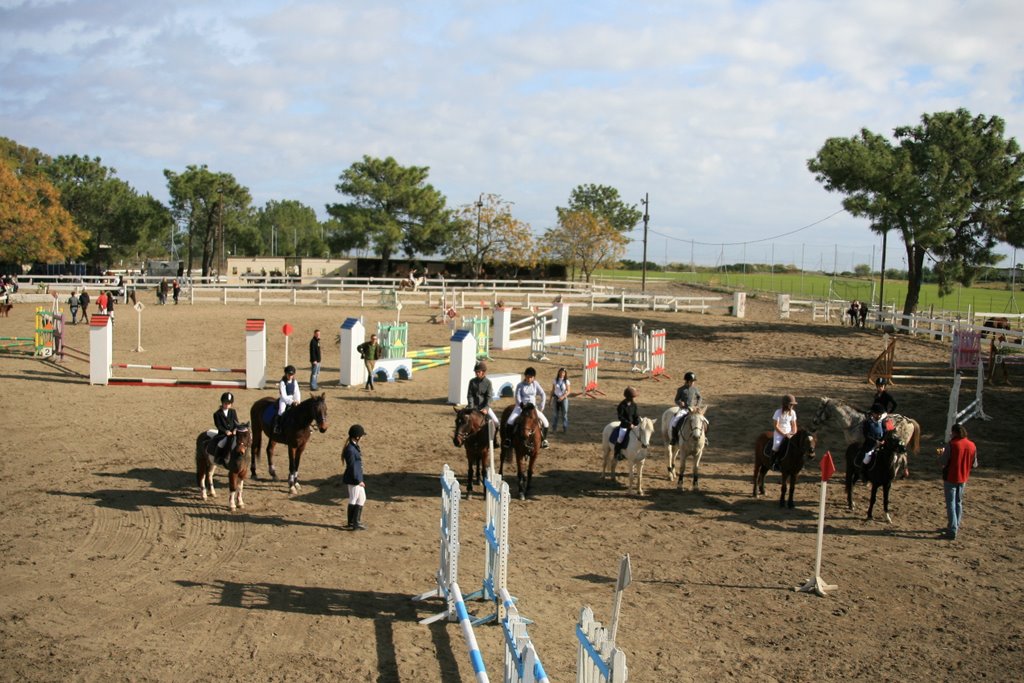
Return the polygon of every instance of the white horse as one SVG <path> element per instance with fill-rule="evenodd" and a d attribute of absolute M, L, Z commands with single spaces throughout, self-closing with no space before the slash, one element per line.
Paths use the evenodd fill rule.
<path fill-rule="evenodd" d="M 630 476 L 626 491 L 632 490 L 635 475 L 637 483 L 637 495 L 644 495 L 642 484 L 642 473 L 645 460 L 652 454 L 650 447 L 652 437 L 655 431 L 655 421 L 643 416 L 637 425 L 630 430 L 627 447 L 623 451 L 630 468 Z M 607 424 L 602 433 L 603 460 L 602 479 L 609 476 L 614 479 L 617 462 L 614 457 L 614 445 L 610 441 L 612 432 L 619 427 L 619 420 Z"/>
<path fill-rule="evenodd" d="M 691 411 L 684 419 L 680 426 L 679 435 L 681 446 L 677 449 L 673 447 L 671 441 L 671 422 L 680 409 L 675 405 L 664 412 L 662 418 L 662 437 L 666 445 L 669 480 L 678 480 L 678 485 L 681 489 L 688 457 L 693 456 L 694 460 L 693 481 L 693 489 L 698 489 L 699 469 L 702 454 L 707 442 L 706 435 L 708 421 L 704 414 L 707 406 L 700 406 Z M 680 468 L 677 474 L 675 467 L 675 459 L 678 454 L 680 458 Z"/>
<path fill-rule="evenodd" d="M 864 413 L 856 408 L 840 400 L 822 397 L 813 417 L 811 431 L 815 431 L 822 425 L 831 421 L 835 422 L 842 430 L 847 444 L 862 443 L 864 439 L 863 424 L 865 417 Z M 893 422 L 895 435 L 906 445 L 906 449 L 898 454 L 898 466 L 902 468 L 904 479 L 909 475 L 908 461 L 910 453 L 918 453 L 920 448 L 921 430 L 920 425 L 914 419 L 898 414 L 887 415 Z"/>

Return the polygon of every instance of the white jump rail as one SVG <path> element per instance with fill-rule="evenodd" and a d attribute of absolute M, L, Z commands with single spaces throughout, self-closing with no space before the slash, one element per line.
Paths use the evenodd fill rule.
<path fill-rule="evenodd" d="M 505 608 L 506 616 L 501 623 L 505 642 L 504 679 L 505 683 L 550 683 L 535 647 L 529 636 L 527 627 L 529 622 L 519 614 L 513 599 L 505 589 L 501 589 L 499 596 Z"/>

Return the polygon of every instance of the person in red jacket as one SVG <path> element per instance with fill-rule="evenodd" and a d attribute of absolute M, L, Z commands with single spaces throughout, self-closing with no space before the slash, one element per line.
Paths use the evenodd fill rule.
<path fill-rule="evenodd" d="M 963 497 L 965 485 L 969 478 L 971 470 L 978 465 L 976 445 L 969 440 L 966 428 L 959 422 L 952 426 L 951 433 L 952 437 L 948 445 L 940 451 L 939 455 L 943 470 L 944 488 L 948 525 L 944 537 L 954 541 L 958 534 L 963 512 Z"/>

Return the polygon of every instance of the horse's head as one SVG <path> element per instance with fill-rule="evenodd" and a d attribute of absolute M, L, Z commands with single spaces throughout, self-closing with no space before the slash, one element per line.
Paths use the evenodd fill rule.
<path fill-rule="evenodd" d="M 823 424 L 829 420 L 831 416 L 831 409 L 834 407 L 830 398 L 822 397 L 813 417 L 811 425 L 811 431 L 817 431 L 821 426 Z"/>
<path fill-rule="evenodd" d="M 698 441 L 705 436 L 705 432 L 709 423 L 708 419 L 703 415 L 703 409 L 699 410 L 695 410 L 687 415 L 683 426 L 687 431 L 686 433 L 691 441 Z"/>
<path fill-rule="evenodd" d="M 815 458 L 816 438 L 811 431 L 804 429 L 800 429 L 792 438 L 790 449 L 795 447 L 797 452 L 805 460 L 812 460 Z"/>
<path fill-rule="evenodd" d="M 313 410 L 313 419 L 316 423 L 320 433 L 326 432 L 328 427 L 327 420 L 326 393 L 315 397 L 312 408 Z"/>
<path fill-rule="evenodd" d="M 647 417 L 641 417 L 638 425 L 634 427 L 634 432 L 637 438 L 637 442 L 642 449 L 648 449 L 655 430 L 655 421 Z"/>
<path fill-rule="evenodd" d="M 472 410 L 468 407 L 460 409 L 453 406 L 455 413 L 455 422 L 453 438 L 453 445 L 456 447 L 462 447 L 471 433 L 470 425 L 471 423 L 470 417 Z"/>
<path fill-rule="evenodd" d="M 252 432 L 250 428 L 250 423 L 246 422 L 238 425 L 235 430 L 236 442 L 234 452 L 240 455 L 244 455 L 252 445 Z"/>

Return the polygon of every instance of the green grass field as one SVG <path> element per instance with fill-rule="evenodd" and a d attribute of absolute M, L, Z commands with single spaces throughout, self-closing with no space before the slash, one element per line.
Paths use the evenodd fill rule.
<path fill-rule="evenodd" d="M 758 293 L 787 293 L 797 297 L 825 299 L 828 295 L 832 277 L 818 273 L 760 273 L 754 274 L 707 272 L 647 272 L 647 283 L 672 281 Z M 940 298 L 937 285 L 925 283 L 922 287 L 918 310 L 923 311 L 933 307 L 937 310 L 968 312 L 1017 313 L 1024 309 L 1024 295 L 1011 297 L 1011 292 L 1007 285 L 988 283 L 984 286 L 965 288 L 958 285 L 950 295 Z M 838 278 L 834 286 L 836 296 L 846 300 L 869 300 L 877 304 L 879 279 Z M 594 279 L 598 284 L 613 284 L 617 281 L 639 287 L 641 271 L 619 270 L 603 270 L 597 272 Z M 902 308 L 907 293 L 907 281 L 887 278 L 884 284 L 884 297 L 887 305 L 895 305 L 898 310 Z"/>

